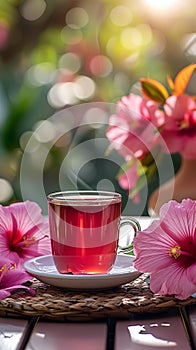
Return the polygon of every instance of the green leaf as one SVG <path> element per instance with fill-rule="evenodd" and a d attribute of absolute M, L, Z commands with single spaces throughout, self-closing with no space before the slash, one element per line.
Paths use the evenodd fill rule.
<path fill-rule="evenodd" d="M 170 76 L 168 74 L 167 79 L 167 80 L 169 87 L 171 90 L 172 92 L 174 89 L 174 83 Z"/>
<path fill-rule="evenodd" d="M 156 160 L 156 163 L 153 157 L 152 159 L 153 159 L 149 165 L 147 166 L 142 166 L 140 163 L 138 170 L 138 174 L 139 176 L 136 185 L 130 193 L 130 198 L 133 198 L 146 184 L 147 180 L 150 180 L 154 175 L 157 169 L 157 167 L 159 160 Z"/>
<path fill-rule="evenodd" d="M 164 85 L 157 81 L 156 80 L 150 79 L 141 78 L 140 81 L 142 88 L 142 93 L 145 98 L 152 100 L 161 104 L 164 104 L 169 95 L 168 92 L 164 86 Z"/>
<path fill-rule="evenodd" d="M 145 186 L 146 182 L 146 175 L 144 172 L 143 175 L 140 176 L 137 181 L 136 185 L 130 193 L 130 195 L 129 195 L 132 200 L 136 194 Z"/>

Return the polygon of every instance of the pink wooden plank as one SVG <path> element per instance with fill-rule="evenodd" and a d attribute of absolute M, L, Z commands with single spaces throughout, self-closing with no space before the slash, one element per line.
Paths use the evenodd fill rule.
<path fill-rule="evenodd" d="M 21 338 L 26 325 L 27 325 L 27 321 L 19 319 L 12 319 L 0 318 L 0 349 L 3 350 L 16 350 Z"/>
<path fill-rule="evenodd" d="M 196 306 L 193 306 L 189 307 L 189 313 L 188 311 L 189 315 L 190 327 L 191 328 L 192 338 L 194 343 L 195 349 L 196 347 Z"/>
<path fill-rule="evenodd" d="M 99 323 L 100 324 L 80 323 L 59 323 L 39 322 L 35 328 L 30 340 L 27 346 L 26 350 L 41 350 L 45 349 L 50 350 L 61 350 L 65 349 L 74 350 L 106 350 L 107 329 L 107 325 Z"/>
<path fill-rule="evenodd" d="M 187 338 L 180 316 L 168 317 L 154 319 L 132 321 L 119 321 L 116 326 L 115 343 L 115 350 L 142 350 L 146 349 L 151 350 L 191 350 L 191 347 Z"/>

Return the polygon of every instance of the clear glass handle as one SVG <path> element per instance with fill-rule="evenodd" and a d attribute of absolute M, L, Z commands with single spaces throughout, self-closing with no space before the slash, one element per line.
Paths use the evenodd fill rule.
<path fill-rule="evenodd" d="M 141 230 L 141 227 L 139 223 L 135 218 L 129 217 L 124 217 L 126 218 L 121 218 L 120 222 L 119 233 L 119 238 L 118 253 L 122 253 L 129 254 L 133 255 L 133 242 L 137 232 Z M 130 227 L 131 225 L 131 229 Z"/>

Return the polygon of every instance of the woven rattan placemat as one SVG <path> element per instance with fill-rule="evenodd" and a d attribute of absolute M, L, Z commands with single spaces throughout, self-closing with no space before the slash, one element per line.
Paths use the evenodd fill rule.
<path fill-rule="evenodd" d="M 196 298 L 191 297 L 183 301 L 176 299 L 171 296 L 163 297 L 154 294 L 150 291 L 147 279 L 147 275 L 144 274 L 132 282 L 111 290 L 81 292 L 79 291 L 71 291 L 47 285 L 35 279 L 33 283 L 33 287 L 36 291 L 36 295 L 33 297 L 28 294 L 14 294 L 10 297 L 0 301 L 0 316 L 8 316 L 11 314 L 23 316 L 40 316 L 44 318 L 60 320 L 71 319 L 75 320 L 80 319 L 93 319 L 111 317 L 126 318 L 130 317 L 131 313 L 149 312 L 164 311 L 170 308 L 174 307 L 191 305 L 196 303 Z"/>

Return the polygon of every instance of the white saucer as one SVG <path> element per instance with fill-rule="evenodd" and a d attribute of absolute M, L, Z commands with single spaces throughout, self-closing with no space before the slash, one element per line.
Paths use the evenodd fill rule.
<path fill-rule="evenodd" d="M 73 289 L 83 290 L 102 289 L 106 289 L 116 287 L 129 282 L 137 278 L 141 274 L 133 266 L 134 256 L 118 255 L 114 265 L 112 269 L 108 274 L 90 275 L 80 275 L 60 274 L 57 270 L 54 264 L 52 256 L 48 255 L 34 258 L 29 260 L 25 262 L 24 266 L 25 270 L 44 283 L 59 287 Z"/>

